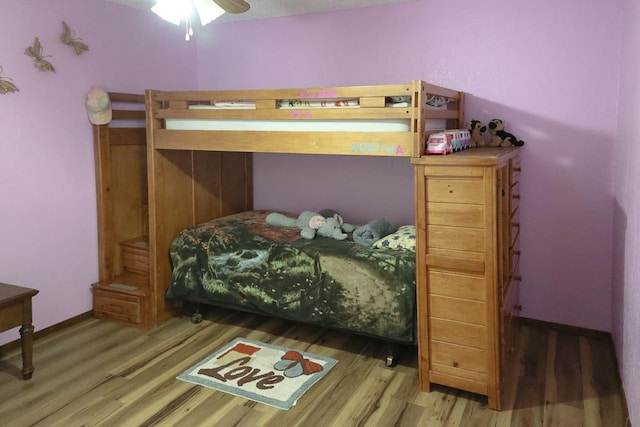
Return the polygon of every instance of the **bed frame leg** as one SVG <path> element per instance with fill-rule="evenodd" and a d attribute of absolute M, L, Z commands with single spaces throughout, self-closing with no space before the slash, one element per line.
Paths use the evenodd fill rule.
<path fill-rule="evenodd" d="M 400 353 L 400 344 L 393 342 L 388 342 L 388 351 L 387 355 L 385 359 L 385 365 L 388 367 L 394 367 L 397 365 Z"/>
<path fill-rule="evenodd" d="M 191 322 L 195 324 L 199 323 L 203 320 L 203 316 L 200 310 L 200 303 L 196 302 L 195 310 L 191 317 Z"/>

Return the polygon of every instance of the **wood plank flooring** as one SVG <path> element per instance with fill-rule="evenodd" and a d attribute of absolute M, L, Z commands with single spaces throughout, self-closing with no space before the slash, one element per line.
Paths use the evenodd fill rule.
<path fill-rule="evenodd" d="M 506 387 L 512 409 L 499 412 L 487 409 L 485 397 L 436 385 L 431 393 L 419 392 L 416 348 L 408 347 L 396 368 L 384 367 L 387 346 L 376 340 L 275 319 L 218 309 L 205 315 L 203 323 L 193 325 L 188 318 L 175 318 L 152 330 L 144 331 L 90 318 L 36 340 L 34 346 L 34 375 L 31 381 L 20 380 L 21 362 L 19 348 L 0 356 L 0 426 L 11 426 L 288 426 L 603 426 L 612 427 L 629 425 L 611 342 L 606 336 L 582 336 L 529 323 L 520 326 L 513 376 L 516 380 Z M 339 362 L 328 375 L 310 389 L 291 410 L 285 411 L 177 380 L 177 375 L 237 336 L 295 348 L 336 358 Z"/>

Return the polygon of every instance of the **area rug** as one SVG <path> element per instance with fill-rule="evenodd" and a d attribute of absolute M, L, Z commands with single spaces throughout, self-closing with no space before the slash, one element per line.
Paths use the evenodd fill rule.
<path fill-rule="evenodd" d="M 241 338 L 237 338 L 179 375 L 177 379 L 211 388 L 285 410 L 291 408 L 308 389 L 325 375 L 336 364 L 337 360 L 296 350 Z"/>

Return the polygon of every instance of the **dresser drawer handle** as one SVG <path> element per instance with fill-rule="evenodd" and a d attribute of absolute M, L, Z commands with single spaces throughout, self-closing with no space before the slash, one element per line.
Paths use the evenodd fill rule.
<path fill-rule="evenodd" d="M 522 311 L 523 306 L 520 304 L 516 304 L 514 307 L 515 310 L 518 311 Z"/>
<path fill-rule="evenodd" d="M 515 281 L 517 281 L 521 282 L 522 280 L 522 276 L 518 275 L 515 275 L 511 278 Z"/>
<path fill-rule="evenodd" d="M 459 363 L 455 361 L 453 363 L 453 367 L 458 367 L 459 365 Z"/>
<path fill-rule="evenodd" d="M 513 170 L 515 172 L 521 172 L 521 167 L 514 167 Z"/>
<path fill-rule="evenodd" d="M 519 256 L 521 255 L 521 251 L 519 250 L 513 250 L 512 253 L 514 255 Z"/>
<path fill-rule="evenodd" d="M 518 194 L 512 194 L 512 199 L 518 200 L 520 199 L 520 195 Z"/>
<path fill-rule="evenodd" d="M 512 222 L 511 225 L 513 227 L 519 228 L 520 227 L 520 223 L 518 222 Z"/>

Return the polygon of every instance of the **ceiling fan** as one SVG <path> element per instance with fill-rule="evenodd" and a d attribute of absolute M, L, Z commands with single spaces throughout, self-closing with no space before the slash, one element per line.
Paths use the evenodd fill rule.
<path fill-rule="evenodd" d="M 249 10 L 250 6 L 246 1 L 242 0 L 211 0 L 223 9 L 228 13 L 238 14 L 239 13 L 243 13 Z"/>
<path fill-rule="evenodd" d="M 225 12 L 235 14 L 243 13 L 249 10 L 250 6 L 245 0 L 157 0 L 151 10 L 163 19 L 176 25 L 179 25 L 181 21 L 185 21 L 185 40 L 189 41 L 193 33 L 193 28 L 191 24 L 191 18 L 194 12 L 194 9 L 199 18 L 201 25 L 204 26 L 216 19 L 225 13 Z"/>

